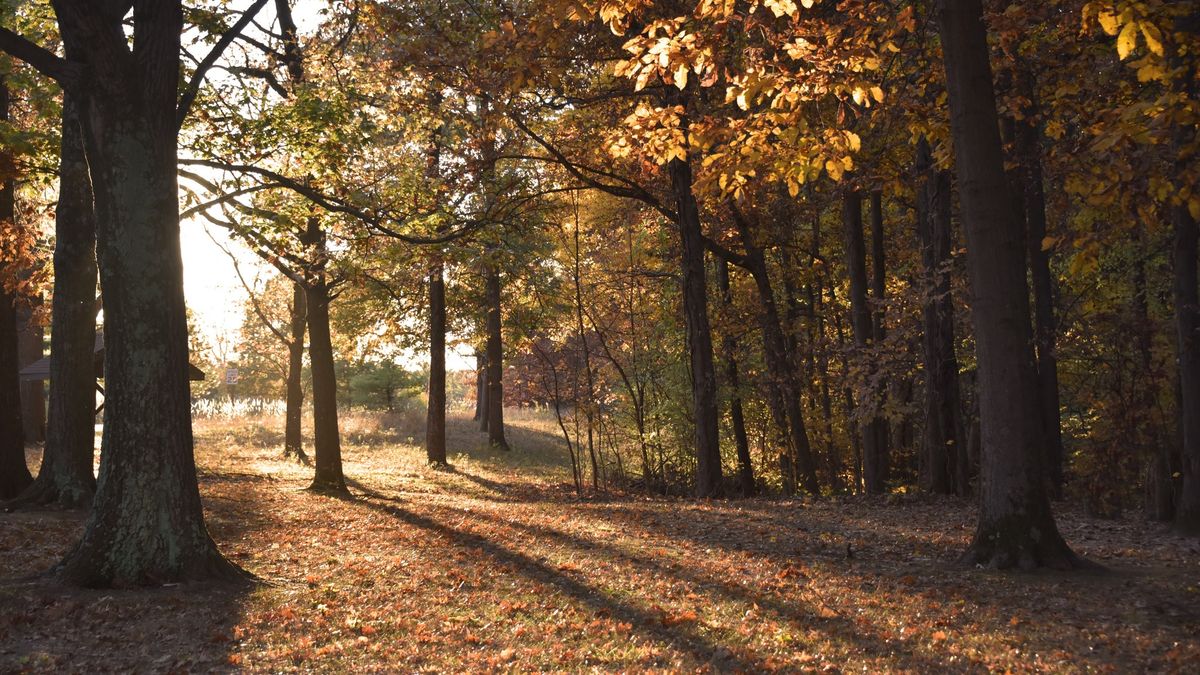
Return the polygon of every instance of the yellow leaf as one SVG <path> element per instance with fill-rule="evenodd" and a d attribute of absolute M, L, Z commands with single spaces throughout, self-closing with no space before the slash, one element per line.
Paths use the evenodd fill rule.
<path fill-rule="evenodd" d="M 1056 244 L 1058 240 L 1054 237 L 1048 236 L 1042 240 L 1041 245 L 1041 251 L 1048 251 L 1052 249 Z"/>
<path fill-rule="evenodd" d="M 1118 17 L 1114 14 L 1102 10 L 1097 17 L 1102 28 L 1108 35 L 1113 36 L 1117 34 L 1119 26 Z"/>
<path fill-rule="evenodd" d="M 815 0 L 801 0 L 802 6 L 806 9 L 810 9 L 815 5 Z"/>
<path fill-rule="evenodd" d="M 689 68 L 687 64 L 682 64 L 676 67 L 674 74 L 674 84 L 679 90 L 683 90 L 687 86 Z"/>
<path fill-rule="evenodd" d="M 846 130 L 844 133 L 847 139 L 849 146 L 852 151 L 858 151 L 861 147 L 861 140 L 859 136 L 853 132 Z"/>
<path fill-rule="evenodd" d="M 840 180 L 843 172 L 841 164 L 832 160 L 828 160 L 825 164 L 825 168 L 832 180 L 836 181 Z"/>
<path fill-rule="evenodd" d="M 882 103 L 884 100 L 884 93 L 881 87 L 876 86 L 872 87 L 870 91 L 872 96 L 874 97 L 876 101 Z"/>
<path fill-rule="evenodd" d="M 864 99 L 864 91 L 860 88 L 856 88 L 852 92 L 852 98 L 855 103 L 861 105 Z"/>
<path fill-rule="evenodd" d="M 1125 25 L 1117 39 L 1117 50 L 1119 58 L 1123 60 L 1128 57 L 1136 46 L 1138 32 L 1136 23 L 1130 22 Z"/>
<path fill-rule="evenodd" d="M 1148 49 L 1153 53 L 1159 56 L 1164 56 L 1164 51 L 1161 32 L 1155 25 L 1147 21 L 1141 21 L 1140 25 L 1142 33 L 1146 41 Z"/>
<path fill-rule="evenodd" d="M 1200 220 L 1200 197 L 1192 197 L 1188 202 L 1187 206 L 1190 214 L 1194 220 Z"/>

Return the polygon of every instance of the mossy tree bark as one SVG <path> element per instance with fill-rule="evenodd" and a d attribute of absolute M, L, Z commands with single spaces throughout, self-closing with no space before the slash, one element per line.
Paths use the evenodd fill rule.
<path fill-rule="evenodd" d="M 987 41 L 980 0 L 939 0 L 938 7 L 962 215 L 966 227 L 972 295 L 972 314 L 977 346 L 982 445 L 980 511 L 977 532 L 962 562 L 998 568 L 1077 567 L 1084 563 L 1069 548 L 1055 527 L 1044 477 L 1044 439 L 1038 402 L 1023 228 L 1011 206 L 1003 158 Z"/>

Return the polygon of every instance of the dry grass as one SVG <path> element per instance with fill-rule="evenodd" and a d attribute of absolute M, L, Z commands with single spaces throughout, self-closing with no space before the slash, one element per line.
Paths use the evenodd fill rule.
<path fill-rule="evenodd" d="M 279 459 L 281 420 L 197 423 L 197 449 L 210 528 L 226 554 L 268 582 L 250 589 L 201 586 L 114 592 L 64 590 L 38 580 L 0 583 L 0 671 L 565 671 L 595 670 L 737 671 L 1192 670 L 1200 657 L 1200 556 L 1196 545 L 1136 520 L 1096 523 L 1067 508 L 1060 520 L 1074 546 L 1113 568 L 1107 575 L 1003 574 L 956 568 L 951 562 L 968 538 L 974 513 L 958 502 L 914 499 L 791 502 L 760 500 L 704 503 L 614 495 L 579 500 L 571 494 L 565 456 L 550 421 L 517 414 L 511 421 L 512 453 L 491 451 L 465 416 L 450 420 L 453 472 L 432 471 L 424 465 L 419 417 L 352 416 L 344 422 L 346 470 L 357 498 L 339 501 L 305 492 L 311 470 Z M 0 577 L 17 577 L 43 570 L 64 552 L 80 529 L 79 516 L 50 513 L 0 514 Z"/>

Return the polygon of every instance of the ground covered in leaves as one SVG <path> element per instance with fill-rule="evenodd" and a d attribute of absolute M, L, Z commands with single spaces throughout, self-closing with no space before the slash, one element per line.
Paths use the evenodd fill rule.
<path fill-rule="evenodd" d="M 909 497 L 804 501 L 755 500 L 703 503 L 616 493 L 577 498 L 565 478 L 563 453 L 549 423 L 532 417 L 512 421 L 510 454 L 488 451 L 468 418 L 451 419 L 452 472 L 428 469 L 410 424 L 387 417 L 358 417 L 344 424 L 346 468 L 355 497 L 344 501 L 304 491 L 311 470 L 279 458 L 279 421 L 197 422 L 197 454 L 209 526 L 222 551 L 264 581 L 245 588 L 197 585 L 133 591 L 67 590 L 31 576 L 48 568 L 67 550 L 82 527 L 81 515 L 50 511 L 0 514 L 0 672 L 23 671 L 572 671 L 586 670 L 662 671 L 1191 671 L 1200 663 L 1200 545 L 1133 516 L 1117 521 L 1092 521 L 1067 505 L 1060 509 L 1060 526 L 1075 549 L 1110 568 L 1106 574 L 1013 574 L 959 568 L 952 563 L 970 536 L 974 513 L 962 502 Z"/>

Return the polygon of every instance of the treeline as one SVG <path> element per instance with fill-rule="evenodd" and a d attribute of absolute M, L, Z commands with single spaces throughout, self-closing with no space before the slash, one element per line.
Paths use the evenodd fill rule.
<path fill-rule="evenodd" d="M 314 490 L 345 494 L 339 442 L 336 341 L 379 339 L 429 351 L 427 448 L 431 464 L 445 464 L 446 340 L 456 338 L 477 346 L 479 420 L 493 445 L 505 449 L 504 400 L 513 394 L 551 406 L 570 450 L 578 488 L 619 479 L 653 492 L 689 492 L 703 498 L 770 493 L 882 493 L 905 487 L 978 499 L 981 522 L 965 561 L 1001 567 L 1083 567 L 1054 528 L 1051 499 L 1077 497 L 1102 516 L 1137 507 L 1190 533 L 1200 529 L 1200 306 L 1197 283 L 1196 58 L 1200 20 L 1191 3 L 1065 1 L 1030 3 L 747 0 L 331 3 L 249 2 L 244 9 L 175 3 L 126 4 L 60 1 L 6 9 L 0 48 L 41 74 L 13 66 L 25 93 L 6 147 L 28 216 L 9 219 L 24 233 L 37 222 L 39 166 L 58 160 L 52 332 L 56 365 L 80 354 L 92 324 L 68 309 L 95 292 L 89 266 L 95 238 L 106 325 L 106 422 L 99 485 L 79 469 L 39 477 L 39 499 L 92 500 L 94 518 L 61 573 L 86 584 L 232 574 L 203 530 L 191 450 L 178 227 L 181 217 L 228 230 L 290 282 L 259 316 L 287 354 L 288 450 L 298 449 L 302 399 L 313 402 Z M 81 443 L 54 434 L 82 428 L 82 381 L 57 370 L 52 376 L 45 467 L 81 465 Z M 5 257 L 6 278 L 29 279 L 37 257 L 28 243 Z"/>

